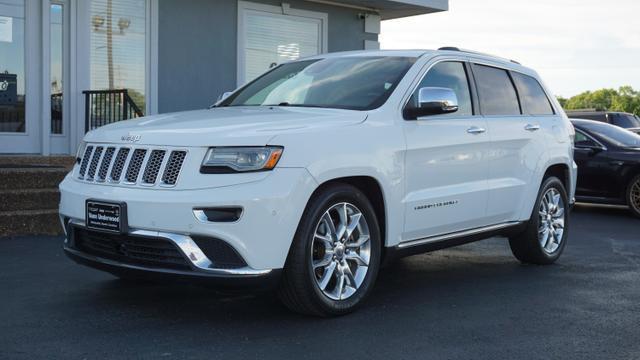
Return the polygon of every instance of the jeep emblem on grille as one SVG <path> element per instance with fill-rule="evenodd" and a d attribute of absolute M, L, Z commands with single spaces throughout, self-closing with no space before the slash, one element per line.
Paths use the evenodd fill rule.
<path fill-rule="evenodd" d="M 141 135 L 134 135 L 130 134 L 128 135 L 122 136 L 121 139 L 123 141 L 134 143 L 140 141 L 141 137 Z"/>

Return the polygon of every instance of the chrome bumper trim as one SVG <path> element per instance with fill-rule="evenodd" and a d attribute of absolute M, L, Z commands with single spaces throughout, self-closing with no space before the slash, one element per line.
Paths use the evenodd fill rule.
<path fill-rule="evenodd" d="M 247 277 L 265 275 L 270 273 L 273 269 L 261 270 L 256 270 L 249 267 L 245 267 L 236 269 L 228 269 L 216 268 L 214 263 L 206 256 L 193 240 L 192 238 L 186 235 L 154 231 L 129 229 L 128 235 L 147 237 L 159 237 L 173 242 L 180 250 L 185 257 L 193 266 L 196 270 L 212 275 L 231 277 Z M 97 257 L 92 255 L 85 254 L 77 250 L 68 248 L 68 237 L 65 243 L 67 249 L 77 255 L 88 259 L 92 259 L 104 263 L 117 266 L 141 270 L 156 271 L 160 270 L 146 268 Z M 72 219 L 69 223 L 74 226 L 86 228 L 85 224 L 82 220 Z"/>

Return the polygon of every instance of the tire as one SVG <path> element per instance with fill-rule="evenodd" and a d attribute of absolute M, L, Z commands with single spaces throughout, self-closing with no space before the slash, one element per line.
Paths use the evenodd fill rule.
<path fill-rule="evenodd" d="M 632 212 L 635 216 L 640 217 L 640 175 L 636 175 L 631 181 L 628 187 L 626 199 L 627 199 L 627 203 Z"/>
<path fill-rule="evenodd" d="M 509 244 L 513 254 L 520 262 L 532 264 L 545 265 L 554 263 L 561 255 L 567 243 L 569 224 L 569 205 L 567 193 L 563 183 L 557 178 L 552 176 L 545 178 L 539 191 L 533 211 L 524 231 L 517 235 L 509 238 Z"/>
<path fill-rule="evenodd" d="M 352 312 L 362 304 L 373 288 L 379 270 L 382 244 L 378 221 L 371 203 L 363 193 L 355 187 L 344 184 L 335 184 L 327 187 L 310 200 L 300 222 L 291 247 L 278 291 L 279 298 L 289 309 L 302 314 L 325 317 L 342 315 Z M 346 223 L 356 230 L 338 240 L 334 240 L 340 232 L 343 217 L 347 219 Z M 333 233 L 329 221 L 333 224 Z"/>

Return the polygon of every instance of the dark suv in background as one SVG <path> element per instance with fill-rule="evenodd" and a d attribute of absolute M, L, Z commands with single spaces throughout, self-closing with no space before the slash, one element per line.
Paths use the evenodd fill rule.
<path fill-rule="evenodd" d="M 640 134 L 640 118 L 633 114 L 621 112 L 590 110 L 569 110 L 565 112 L 570 119 L 587 119 L 606 123 L 627 129 Z"/>

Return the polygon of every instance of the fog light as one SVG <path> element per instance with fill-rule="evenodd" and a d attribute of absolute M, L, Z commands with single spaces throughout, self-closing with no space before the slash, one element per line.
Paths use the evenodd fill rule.
<path fill-rule="evenodd" d="M 243 211 L 241 207 L 215 207 L 213 208 L 198 208 L 193 210 L 194 215 L 199 221 L 204 222 L 217 222 L 224 223 L 235 222 L 239 220 L 241 216 Z"/>

